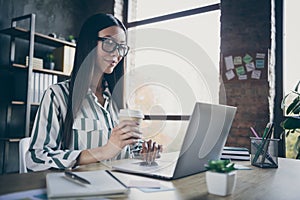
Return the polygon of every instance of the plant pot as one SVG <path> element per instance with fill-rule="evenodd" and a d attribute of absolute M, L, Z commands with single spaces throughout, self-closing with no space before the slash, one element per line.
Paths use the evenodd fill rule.
<path fill-rule="evenodd" d="M 55 63 L 53 62 L 46 62 L 45 65 L 45 69 L 48 69 L 53 70 L 55 66 Z"/>
<path fill-rule="evenodd" d="M 236 183 L 236 171 L 233 171 L 229 173 L 222 173 L 207 171 L 206 174 L 206 182 L 208 190 L 209 193 L 221 196 L 225 196 L 233 193 Z"/>

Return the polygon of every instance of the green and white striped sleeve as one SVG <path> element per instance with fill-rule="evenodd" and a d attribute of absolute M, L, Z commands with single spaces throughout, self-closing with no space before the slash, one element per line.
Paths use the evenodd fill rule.
<path fill-rule="evenodd" d="M 61 141 L 63 130 L 63 121 L 66 114 L 66 110 L 68 91 L 66 82 L 63 84 L 57 84 L 52 86 L 48 88 L 45 92 L 36 116 L 32 131 L 31 142 L 29 150 L 26 155 L 26 164 L 29 171 L 35 171 L 46 170 L 51 168 L 62 169 L 73 167 L 76 163 L 76 160 L 82 150 L 61 150 Z"/>

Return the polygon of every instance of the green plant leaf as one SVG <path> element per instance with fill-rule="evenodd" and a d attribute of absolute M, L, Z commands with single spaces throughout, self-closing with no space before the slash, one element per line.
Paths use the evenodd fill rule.
<path fill-rule="evenodd" d="M 300 112 L 300 97 L 298 97 L 300 96 L 296 97 L 293 101 L 288 107 L 286 111 L 287 116 L 288 115 L 293 114 L 299 114 Z"/>
<path fill-rule="evenodd" d="M 205 166 L 207 170 L 215 172 L 223 173 L 227 173 L 232 171 L 235 170 L 234 165 L 234 163 L 231 163 L 230 160 L 211 160 L 207 163 L 209 164 Z"/>
<path fill-rule="evenodd" d="M 297 129 L 300 128 L 300 119 L 291 117 L 290 117 L 286 119 L 281 123 L 282 128 L 289 130 Z"/>

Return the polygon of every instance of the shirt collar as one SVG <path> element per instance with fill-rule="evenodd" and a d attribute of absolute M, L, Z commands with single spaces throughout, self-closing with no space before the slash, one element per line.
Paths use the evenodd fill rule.
<path fill-rule="evenodd" d="M 111 99 L 111 94 L 108 88 L 107 88 L 103 91 L 103 95 L 105 102 L 103 108 L 107 109 L 109 104 L 109 100 Z M 89 87 L 87 94 L 87 96 L 93 99 L 95 103 L 101 106 L 102 108 L 102 106 L 103 105 L 99 104 L 97 96 L 93 93 L 93 92 Z"/>

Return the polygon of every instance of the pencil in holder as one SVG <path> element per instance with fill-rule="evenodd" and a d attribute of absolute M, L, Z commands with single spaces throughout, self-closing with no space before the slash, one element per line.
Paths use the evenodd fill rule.
<path fill-rule="evenodd" d="M 257 138 L 251 137 L 251 164 L 258 167 L 265 168 L 278 168 L 278 145 L 279 139 L 261 138 Z"/>

